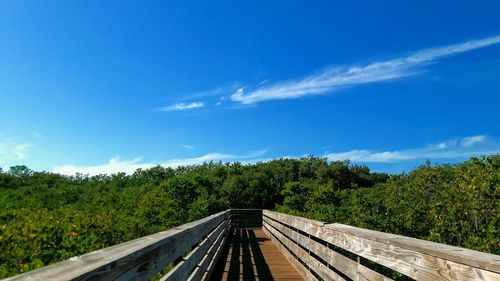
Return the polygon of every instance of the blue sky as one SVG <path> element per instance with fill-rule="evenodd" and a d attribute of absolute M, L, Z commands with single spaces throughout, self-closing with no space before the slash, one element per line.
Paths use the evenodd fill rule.
<path fill-rule="evenodd" d="M 251 162 L 282 157 L 299 157 L 310 154 L 334 160 L 350 159 L 379 171 L 396 172 L 407 171 L 428 159 L 435 163 L 455 163 L 476 155 L 500 152 L 500 2 L 496 1 L 337 1 L 34 1 L 5 0 L 0 2 L 0 168 L 24 163 L 34 169 L 70 174 L 80 172 L 92 174 L 132 170 L 157 164 L 175 166 L 213 160 Z"/>

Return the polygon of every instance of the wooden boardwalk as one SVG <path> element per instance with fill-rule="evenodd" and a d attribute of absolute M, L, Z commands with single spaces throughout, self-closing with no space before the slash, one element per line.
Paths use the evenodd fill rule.
<path fill-rule="evenodd" d="M 393 280 L 405 275 L 406 280 L 431 281 L 435 280 L 450 281 L 500 281 L 500 256 L 432 242 L 335 223 L 331 224 L 268 210 L 229 209 L 193 222 L 136 239 L 14 276 L 3 281 L 62 280 L 147 280 L 159 276 L 168 265 L 174 266 L 160 281 L 250 280 L 284 280 L 288 281 L 309 280 Z"/>
<path fill-rule="evenodd" d="M 261 229 L 257 228 L 253 229 L 232 229 L 229 235 L 229 239 L 216 267 L 214 274 L 212 276 L 211 280 L 256 280 L 274 280 L 278 281 L 282 280 L 287 281 L 304 280 L 274 245 Z"/>

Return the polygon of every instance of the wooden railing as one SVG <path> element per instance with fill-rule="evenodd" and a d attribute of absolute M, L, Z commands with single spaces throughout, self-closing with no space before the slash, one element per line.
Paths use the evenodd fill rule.
<path fill-rule="evenodd" d="M 363 229 L 340 224 L 330 224 L 266 210 L 232 209 L 172 229 L 103 249 L 29 272 L 12 277 L 5 280 L 148 280 L 152 278 L 163 280 L 208 280 L 216 265 L 218 258 L 227 239 L 227 233 L 232 228 L 261 227 L 305 280 L 390 280 L 393 275 L 401 274 L 416 280 L 475 280 L 500 281 L 500 256 L 445 245 L 396 235 Z"/>
<path fill-rule="evenodd" d="M 258 228 L 262 227 L 263 211 L 262 209 L 232 209 L 231 216 L 231 223 L 233 228 Z"/>
<path fill-rule="evenodd" d="M 386 272 L 402 274 L 416 280 L 500 280 L 500 256 L 465 249 L 397 235 L 368 230 L 341 224 L 330 224 L 275 212 L 264 210 L 263 215 L 263 229 L 289 261 L 306 280 L 392 280 Z"/>
<path fill-rule="evenodd" d="M 231 213 L 236 212 L 231 210 L 226 211 L 162 232 L 147 236 L 93 252 L 29 272 L 12 277 L 6 280 L 140 280 L 148 280 L 163 270 L 170 264 L 176 265 L 159 280 L 197 280 L 208 279 L 215 266 L 217 258 L 225 241 L 226 233 L 231 226 Z"/>

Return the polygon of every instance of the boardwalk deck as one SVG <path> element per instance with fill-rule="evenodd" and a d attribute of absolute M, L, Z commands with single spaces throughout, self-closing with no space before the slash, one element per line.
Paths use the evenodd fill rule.
<path fill-rule="evenodd" d="M 285 258 L 260 228 L 253 229 L 233 229 L 229 236 L 228 242 L 221 256 L 218 264 L 211 280 L 246 280 L 258 281 L 267 280 L 273 280 L 278 281 L 282 280 L 293 281 L 303 279 Z"/>

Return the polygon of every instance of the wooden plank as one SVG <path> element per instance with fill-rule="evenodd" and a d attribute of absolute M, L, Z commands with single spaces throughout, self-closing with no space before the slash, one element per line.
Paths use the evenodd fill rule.
<path fill-rule="evenodd" d="M 228 235 L 228 244 L 222 252 L 220 260 L 212 277 L 211 281 L 241 280 L 270 281 L 268 280 L 281 281 L 299 281 L 304 280 L 301 276 L 287 260 L 281 252 L 261 229 L 249 228 L 251 229 L 233 229 Z"/>
<path fill-rule="evenodd" d="M 294 242 L 308 249 L 308 250 L 316 255 L 351 279 L 356 280 L 360 279 L 362 280 L 387 281 L 393 280 L 352 260 L 316 241 L 288 228 L 280 223 L 266 217 L 264 218 L 264 222 L 269 224 L 281 232 Z"/>
<path fill-rule="evenodd" d="M 194 222 L 179 226 L 175 228 L 186 229 L 186 235 L 174 240 L 173 246 L 176 257 L 173 260 L 171 255 L 159 253 L 157 257 L 154 253 L 149 253 L 147 256 L 147 261 L 134 267 L 129 267 L 125 269 L 127 273 L 123 274 L 116 270 L 104 279 L 105 281 L 114 277 L 112 276 L 119 276 L 113 279 L 116 281 L 141 280 L 148 280 L 153 276 L 164 268 L 170 263 L 176 260 L 189 251 L 205 236 L 221 222 L 212 221 L 208 220 L 206 224 L 201 224 Z M 223 220 L 227 220 L 230 216 L 229 213 Z"/>
<path fill-rule="evenodd" d="M 338 246 L 399 272 L 407 275 L 417 280 L 500 280 L 500 274 L 479 268 L 448 260 L 396 245 L 392 242 L 392 238 L 388 238 L 387 242 L 383 242 L 353 235 L 330 228 L 326 225 L 322 235 L 333 238 L 337 242 Z"/>
<path fill-rule="evenodd" d="M 286 259 L 281 252 L 267 236 L 262 229 L 253 229 L 248 231 L 249 242 L 249 247 L 251 250 L 251 259 L 254 266 L 254 271 L 256 274 L 256 280 L 264 281 L 266 280 L 273 279 L 276 281 L 297 281 L 304 280 L 300 275 Z M 267 267 L 268 270 L 264 269 Z"/>
<path fill-rule="evenodd" d="M 185 253 L 202 238 L 229 216 L 230 211 L 225 211 L 176 228 L 140 238 L 76 257 L 51 265 L 6 279 L 7 280 L 130 280 L 146 280 L 161 270 L 167 265 L 177 259 Z"/>
<path fill-rule="evenodd" d="M 216 240 L 211 246 L 206 253 L 195 269 L 192 273 L 187 280 L 192 281 L 196 281 L 201 280 L 204 274 L 208 267 L 208 266 L 217 250 L 218 250 L 220 245 L 225 238 L 225 232 L 220 234 L 219 234 Z"/>
<path fill-rule="evenodd" d="M 268 231 L 285 245 L 289 249 L 296 255 L 310 268 L 309 270 L 314 272 L 323 279 L 325 280 L 340 281 L 344 281 L 345 279 L 316 259 L 303 249 L 287 237 L 281 233 L 271 225 L 264 221 L 264 225 Z"/>
<path fill-rule="evenodd" d="M 283 255 L 299 274 L 303 277 L 305 281 L 318 281 L 318 279 L 301 263 L 294 257 L 290 254 L 290 253 L 278 239 L 274 236 L 271 233 L 264 225 L 262 229 L 267 236 L 269 237 L 276 247 L 280 250 Z"/>
<path fill-rule="evenodd" d="M 467 249 L 429 241 L 403 236 L 376 231 L 360 228 L 342 224 L 335 223 L 324 225 L 328 228 L 343 232 L 349 234 L 385 243 L 389 243 L 400 247 L 417 251 L 421 253 L 467 265 L 495 272 L 500 273 L 500 256 Z"/>
<path fill-rule="evenodd" d="M 227 234 L 230 229 L 230 227 L 228 227 L 225 232 L 224 235 L 222 243 L 217 248 L 215 253 L 206 270 L 205 274 L 203 276 L 202 280 L 210 280 L 212 274 L 215 269 L 215 265 L 216 266 L 221 254 L 224 247 L 227 242 Z"/>
<path fill-rule="evenodd" d="M 263 216 L 267 216 L 271 218 L 275 218 L 280 217 L 278 218 L 283 219 L 283 223 L 290 222 L 304 223 L 307 224 L 317 226 L 323 226 L 327 223 L 323 222 L 314 220 L 306 218 L 295 216 L 285 214 L 268 210 L 263 210 Z"/>
<path fill-rule="evenodd" d="M 216 240 L 221 233 L 225 233 L 229 224 L 230 220 L 228 219 L 224 221 L 203 240 L 194 250 L 189 253 L 189 255 L 180 262 L 166 275 L 159 280 L 164 281 L 182 281 L 186 279 L 191 273 L 196 266 L 204 256 L 209 248 Z"/>
<path fill-rule="evenodd" d="M 381 274 L 361 264 L 358 264 L 357 271 L 358 271 L 358 275 L 356 279 L 353 280 L 364 281 L 390 281 L 394 280 Z"/>
<path fill-rule="evenodd" d="M 437 257 L 392 244 L 396 235 L 390 234 L 385 242 L 358 236 L 332 228 L 327 225 L 323 227 L 313 224 L 308 223 L 296 217 L 269 211 L 264 211 L 264 215 L 270 218 L 287 224 L 304 232 L 358 255 L 387 267 L 404 274 L 417 280 L 500 280 L 500 276 L 498 273 L 465 264 L 447 260 L 443 258 Z M 490 266 L 496 264 L 495 260 L 490 262 Z M 461 261 L 466 263 L 467 259 Z M 465 252 L 470 250 L 463 249 Z"/>

